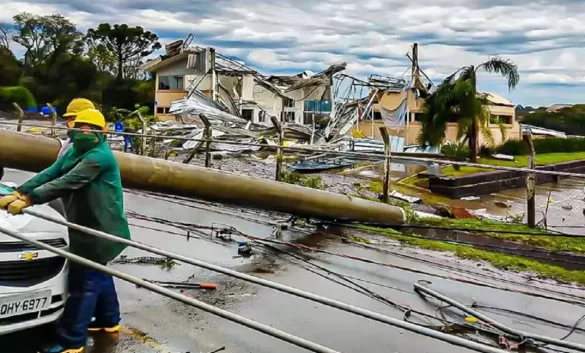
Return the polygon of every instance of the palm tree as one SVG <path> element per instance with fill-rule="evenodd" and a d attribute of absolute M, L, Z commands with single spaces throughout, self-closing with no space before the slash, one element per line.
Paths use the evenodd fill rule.
<path fill-rule="evenodd" d="M 448 122 L 456 122 L 458 126 L 458 139 L 464 136 L 468 139 L 472 162 L 476 162 L 478 153 L 478 138 L 480 130 L 486 140 L 493 145 L 494 141 L 489 125 L 490 119 L 489 103 L 486 94 L 477 94 L 477 72 L 482 69 L 490 73 L 498 73 L 507 79 L 508 90 L 513 90 L 519 82 L 519 76 L 517 66 L 508 60 L 495 57 L 477 66 L 464 66 L 445 79 L 431 95 L 425 101 L 423 118 L 421 122 L 422 128 L 417 141 L 424 145 L 439 146 L 445 139 Z"/>

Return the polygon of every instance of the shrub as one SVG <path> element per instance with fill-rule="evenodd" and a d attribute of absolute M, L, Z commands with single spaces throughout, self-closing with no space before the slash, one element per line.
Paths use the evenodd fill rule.
<path fill-rule="evenodd" d="M 485 145 L 480 147 L 480 151 L 479 152 L 480 156 L 485 157 L 489 157 L 495 154 L 495 148 L 490 146 L 485 146 Z"/>
<path fill-rule="evenodd" d="M 0 102 L 4 104 L 11 104 L 15 102 L 23 108 L 37 107 L 37 104 L 35 98 L 27 88 L 20 86 L 14 86 L 10 87 L 0 87 Z"/>
<path fill-rule="evenodd" d="M 442 147 L 441 152 L 446 156 L 455 161 L 466 161 L 470 154 L 470 149 L 465 143 L 461 142 L 459 143 L 447 143 Z M 461 166 L 457 165 L 453 165 L 455 170 L 459 170 Z"/>
<path fill-rule="evenodd" d="M 585 152 L 585 139 L 581 138 L 569 138 L 565 139 L 559 138 L 546 138 L 542 139 L 538 139 L 534 140 L 535 154 L 554 153 Z M 512 155 L 523 155 L 527 154 L 527 148 L 525 142 L 521 140 L 510 140 L 498 148 L 498 152 L 500 153 Z"/>

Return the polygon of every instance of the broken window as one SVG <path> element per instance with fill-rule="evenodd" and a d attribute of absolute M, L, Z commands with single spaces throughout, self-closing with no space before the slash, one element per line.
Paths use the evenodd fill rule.
<path fill-rule="evenodd" d="M 374 120 L 382 120 L 382 117 L 381 112 L 377 111 L 375 111 L 374 114 Z"/>
<path fill-rule="evenodd" d="M 261 123 L 266 122 L 266 112 L 264 111 L 260 111 L 259 114 L 259 122 Z"/>
<path fill-rule="evenodd" d="M 295 121 L 295 112 L 281 112 L 281 122 L 292 123 L 296 122 Z"/>
<path fill-rule="evenodd" d="M 308 125 L 312 125 L 313 123 L 314 118 L 315 114 L 313 113 L 304 113 L 304 115 L 303 124 Z"/>
<path fill-rule="evenodd" d="M 414 113 L 414 121 L 420 122 L 423 121 L 424 115 L 424 113 Z"/>
<path fill-rule="evenodd" d="M 158 90 L 183 90 L 184 88 L 184 76 L 159 76 L 159 83 Z"/>
<path fill-rule="evenodd" d="M 493 124 L 512 124 L 512 116 L 508 115 L 496 115 L 492 114 L 490 117 L 490 123 Z"/>
<path fill-rule="evenodd" d="M 252 121 L 254 113 L 254 110 L 252 109 L 242 109 L 242 118 L 246 119 L 248 121 Z"/>
<path fill-rule="evenodd" d="M 169 108 L 167 107 L 157 107 L 157 114 L 168 114 L 169 110 Z"/>
<path fill-rule="evenodd" d="M 331 112 L 331 101 L 327 100 L 307 100 L 305 101 L 304 102 L 304 111 L 307 112 Z"/>

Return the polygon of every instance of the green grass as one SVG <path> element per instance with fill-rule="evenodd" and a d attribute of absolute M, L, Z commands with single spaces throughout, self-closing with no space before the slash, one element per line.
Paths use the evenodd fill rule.
<path fill-rule="evenodd" d="M 585 159 L 585 152 L 574 152 L 570 153 L 555 153 L 537 154 L 535 160 L 535 165 L 547 165 Z M 480 158 L 477 163 L 495 166 L 512 167 L 524 167 L 528 166 L 528 156 L 515 156 L 515 161 L 500 160 L 489 158 Z M 459 171 L 457 171 L 451 166 L 442 168 L 442 172 L 447 176 L 454 177 L 492 171 L 491 169 L 486 169 L 474 167 L 461 167 Z"/>
<path fill-rule="evenodd" d="M 443 168 L 442 167 L 441 171 L 445 176 L 450 177 L 455 177 L 474 174 L 491 171 L 490 169 L 479 168 L 477 167 L 468 167 L 464 166 L 460 167 L 460 170 L 454 170 L 456 169 L 452 166 L 448 166 Z"/>
<path fill-rule="evenodd" d="M 421 224 L 442 227 L 478 230 L 497 231 L 495 232 L 488 232 L 476 233 L 479 235 L 483 235 L 537 247 L 553 251 L 567 251 L 577 253 L 585 253 L 585 239 L 579 238 L 571 238 L 556 236 L 540 236 L 504 233 L 498 233 L 501 231 L 536 233 L 547 234 L 543 229 L 533 229 L 521 224 L 515 224 L 503 223 L 486 220 L 462 219 L 445 219 L 425 218 L 417 221 L 416 224 Z"/>
<path fill-rule="evenodd" d="M 430 240 L 407 237 L 394 230 L 365 226 L 358 226 L 362 229 L 371 233 L 395 239 L 405 244 L 410 245 L 429 250 L 453 252 L 457 256 L 461 258 L 477 261 L 483 260 L 489 262 L 498 268 L 528 272 L 534 272 L 545 278 L 548 278 L 563 282 L 574 283 L 585 285 L 585 271 L 572 271 L 556 266 L 541 263 L 537 261 L 511 255 L 476 249 L 469 246 L 463 245 L 452 244 Z"/>

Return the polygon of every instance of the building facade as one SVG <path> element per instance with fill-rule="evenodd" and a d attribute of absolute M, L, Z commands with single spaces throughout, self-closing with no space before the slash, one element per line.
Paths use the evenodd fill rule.
<path fill-rule="evenodd" d="M 491 104 L 488 106 L 491 116 L 489 127 L 492 133 L 494 139 L 495 145 L 499 145 L 509 139 L 521 139 L 521 131 L 520 126 L 516 120 L 514 104 L 504 97 L 489 92 L 487 98 Z M 395 110 L 402 103 L 404 96 L 404 92 L 385 91 L 378 94 L 377 101 L 373 106 L 373 120 L 371 119 L 360 121 L 358 127 L 362 134 L 375 139 L 381 139 L 379 128 L 385 126 L 380 113 L 382 107 L 388 110 Z M 407 101 L 408 115 L 406 120 L 404 126 L 399 129 L 391 129 L 391 134 L 405 138 L 406 145 L 413 145 L 417 144 L 417 138 L 421 130 L 421 126 L 420 122 L 424 104 L 424 99 L 416 97 L 412 90 L 407 90 Z M 447 123 L 446 141 L 457 142 L 458 128 L 457 123 Z M 483 136 L 480 134 L 479 146 L 488 145 Z M 502 134 L 502 128 L 504 128 L 504 134 Z"/>
<path fill-rule="evenodd" d="M 175 116 L 169 113 L 171 102 L 185 98 L 191 88 L 195 88 L 225 105 L 231 113 L 257 124 L 272 126 L 270 116 L 276 117 L 281 122 L 304 124 L 311 124 L 315 117 L 329 114 L 332 107 L 331 86 L 326 79 L 316 80 L 311 84 L 304 85 L 298 83 L 307 82 L 313 78 L 303 73 L 296 75 L 263 77 L 258 72 L 225 57 L 212 55 L 212 48 L 201 48 L 194 50 L 186 50 L 170 57 L 164 56 L 146 63 L 143 67 L 144 71 L 152 73 L 156 79 L 155 104 L 155 115 L 162 120 L 175 120 Z M 213 61 L 215 65 L 215 70 L 210 70 Z"/>

